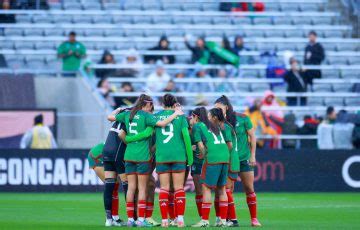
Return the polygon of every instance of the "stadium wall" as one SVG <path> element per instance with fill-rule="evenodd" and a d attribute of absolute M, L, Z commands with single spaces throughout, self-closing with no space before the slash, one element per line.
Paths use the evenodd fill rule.
<path fill-rule="evenodd" d="M 257 191 L 266 192 L 360 192 L 360 155 L 359 151 L 342 151 L 296 150 L 270 150 L 258 152 L 258 164 L 255 170 L 255 186 Z M 86 157 L 89 150 L 17 150 L 0 150 L 0 192 L 94 192 L 102 190 L 102 183 L 89 167 Z M 193 191 L 194 189 L 190 175 L 186 184 L 187 191 Z M 241 184 L 239 181 L 236 185 L 236 191 L 241 191 Z"/>

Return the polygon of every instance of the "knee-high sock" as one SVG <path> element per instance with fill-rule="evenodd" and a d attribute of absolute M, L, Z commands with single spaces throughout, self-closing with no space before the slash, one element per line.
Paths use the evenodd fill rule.
<path fill-rule="evenodd" d="M 173 192 L 169 192 L 169 198 L 168 211 L 170 219 L 174 219 L 176 218 L 175 209 L 174 198 L 174 194 Z"/>
<path fill-rule="evenodd" d="M 105 181 L 105 187 L 103 195 L 104 205 L 105 210 L 106 214 L 106 218 L 108 219 L 112 219 L 112 195 L 115 185 L 116 181 L 115 178 L 106 178 Z"/>
<path fill-rule="evenodd" d="M 159 198 L 159 203 L 161 215 L 162 216 L 162 220 L 166 220 L 168 219 L 168 215 L 169 199 L 169 191 L 162 189 L 160 189 Z"/>
<path fill-rule="evenodd" d="M 220 217 L 222 221 L 226 221 L 228 208 L 228 201 L 226 200 L 224 201 L 219 201 L 219 205 Z"/>
<path fill-rule="evenodd" d="M 247 202 L 251 218 L 254 219 L 252 218 L 257 218 L 257 205 L 256 196 L 255 192 L 250 192 L 252 193 L 247 193 Z"/>
<path fill-rule="evenodd" d="M 235 220 L 237 219 L 236 217 L 235 202 L 234 204 L 233 194 L 231 190 L 230 189 L 226 189 L 226 191 L 228 199 L 228 210 L 227 219 L 231 220 Z"/>
<path fill-rule="evenodd" d="M 148 218 L 152 217 L 153 212 L 154 208 L 154 203 L 152 202 L 146 202 L 146 208 L 145 217 Z"/>
<path fill-rule="evenodd" d="M 198 212 L 198 213 L 200 217 L 202 216 L 201 212 L 202 208 L 202 202 L 203 196 L 201 195 L 196 195 L 195 199 Z"/>
<path fill-rule="evenodd" d="M 219 201 L 219 197 L 217 196 L 215 196 L 214 201 L 214 205 L 215 209 L 216 217 L 219 217 L 220 219 L 220 214 Z"/>
<path fill-rule="evenodd" d="M 125 199 L 126 200 L 127 193 L 128 189 L 128 182 L 126 181 L 122 181 L 121 184 Z"/>
<path fill-rule="evenodd" d="M 134 219 L 134 211 L 135 207 L 134 202 L 127 202 L 126 205 L 126 209 L 128 218 L 130 219 Z"/>
<path fill-rule="evenodd" d="M 209 203 L 203 202 L 202 205 L 202 219 L 208 221 L 209 219 L 209 215 L 211 207 L 211 203 Z"/>
<path fill-rule="evenodd" d="M 116 183 L 114 187 L 114 189 L 112 193 L 112 216 L 118 216 L 119 202 L 118 191 L 119 187 L 119 183 Z"/>
<path fill-rule="evenodd" d="M 145 219 L 146 203 L 146 201 L 144 200 L 139 200 L 138 203 L 138 219 L 140 220 Z"/>
<path fill-rule="evenodd" d="M 184 215 L 186 204 L 186 195 L 184 189 L 180 189 L 175 192 L 175 204 L 176 216 L 178 216 L 183 217 Z"/>

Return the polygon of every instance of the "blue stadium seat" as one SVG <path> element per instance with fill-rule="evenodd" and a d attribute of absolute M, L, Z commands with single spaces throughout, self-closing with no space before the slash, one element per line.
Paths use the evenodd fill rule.
<path fill-rule="evenodd" d="M 280 10 L 280 6 L 279 3 L 275 2 L 268 2 L 270 3 L 266 3 L 265 6 L 265 10 L 268 11 L 274 11 L 276 12 Z"/>
<path fill-rule="evenodd" d="M 283 11 L 290 12 L 296 11 L 299 11 L 299 5 L 296 3 L 288 2 L 284 2 L 285 3 L 281 3 L 280 7 L 282 12 Z"/>
<path fill-rule="evenodd" d="M 284 37 L 284 35 L 285 35 L 283 30 L 266 30 L 265 33 L 266 37 Z"/>
<path fill-rule="evenodd" d="M 320 83 L 316 84 L 317 83 L 313 84 L 313 92 L 332 92 L 332 85 L 330 84 L 326 84 Z"/>
<path fill-rule="evenodd" d="M 35 48 L 39 50 L 51 50 L 55 49 L 55 45 L 54 42 L 50 41 L 41 41 L 43 42 L 39 42 L 35 43 Z"/>
<path fill-rule="evenodd" d="M 104 35 L 102 34 L 104 34 L 102 29 L 87 29 L 89 30 L 85 30 L 85 34 L 84 35 L 88 37 L 100 37 Z"/>
<path fill-rule="evenodd" d="M 52 21 L 53 23 L 64 24 L 68 24 L 72 23 L 72 16 L 70 15 L 55 15 L 53 16 L 52 17 Z"/>
<path fill-rule="evenodd" d="M 315 25 L 331 25 L 332 23 L 332 18 L 330 17 L 316 17 L 312 18 L 312 23 Z"/>
<path fill-rule="evenodd" d="M 20 15 L 16 15 L 16 22 L 19 23 L 32 23 L 32 15 L 28 14 L 18 14 Z"/>
<path fill-rule="evenodd" d="M 83 5 L 84 10 L 100 10 L 102 6 L 100 6 L 102 5 L 98 2 L 85 1 L 84 0 Z"/>
<path fill-rule="evenodd" d="M 324 101 L 326 106 L 343 106 L 344 104 L 344 100 L 343 98 L 335 97 L 326 97 Z"/>
<path fill-rule="evenodd" d="M 150 24 L 151 22 L 151 17 L 145 17 L 140 15 L 138 16 L 133 16 L 133 23 L 136 24 Z"/>
<path fill-rule="evenodd" d="M 152 22 L 155 24 L 171 24 L 172 22 L 172 18 L 168 16 L 160 15 L 154 15 L 152 18 Z"/>
<path fill-rule="evenodd" d="M 221 17 L 212 17 L 212 20 L 213 24 L 222 24 L 229 25 L 233 22 L 232 21 L 231 17 L 223 16 L 219 16 Z"/>
<path fill-rule="evenodd" d="M 321 71 L 322 73 L 322 77 L 325 78 L 340 78 L 340 71 L 338 70 L 332 70 L 326 69 Z"/>
<path fill-rule="evenodd" d="M 200 11 L 202 8 L 202 4 L 197 3 L 193 3 L 192 2 L 188 3 L 183 3 L 182 8 L 182 10 L 187 11 Z"/>
<path fill-rule="evenodd" d="M 345 79 L 360 78 L 360 73 L 359 71 L 355 71 L 350 69 L 346 70 L 341 70 L 341 77 Z"/>
<path fill-rule="evenodd" d="M 23 34 L 23 29 L 19 28 L 5 28 L 4 30 L 4 34 L 7 36 L 22 36 Z"/>
<path fill-rule="evenodd" d="M 120 3 L 108 2 L 103 2 L 103 5 L 102 6 L 104 10 L 119 10 L 121 9 L 121 5 Z"/>
<path fill-rule="evenodd" d="M 135 1 L 125 1 L 127 2 L 123 5 L 123 9 L 126 10 L 141 10 L 142 8 L 141 2 Z"/>
<path fill-rule="evenodd" d="M 104 24 L 108 24 L 112 23 L 112 17 L 109 15 L 96 15 L 92 17 L 92 21 L 93 23 Z"/>
<path fill-rule="evenodd" d="M 192 23 L 192 19 L 191 17 L 177 16 L 173 16 L 172 19 L 174 24 L 190 24 Z"/>
<path fill-rule="evenodd" d="M 108 50 L 110 51 L 116 48 L 115 43 L 111 42 L 105 42 L 101 43 L 96 43 L 95 45 L 95 49 L 100 50 Z"/>
<path fill-rule="evenodd" d="M 311 17 L 292 17 L 292 21 L 294 25 L 310 25 L 312 22 Z"/>
<path fill-rule="evenodd" d="M 307 104 L 309 106 L 322 106 L 324 105 L 324 101 L 323 98 L 317 97 L 308 97 Z"/>
<path fill-rule="evenodd" d="M 264 35 L 263 30 L 247 30 L 245 31 L 246 37 L 263 37 Z"/>
<path fill-rule="evenodd" d="M 268 25 L 272 24 L 272 21 L 271 17 L 256 17 L 254 18 L 253 19 L 253 24 L 256 25 L 260 25 L 265 24 L 263 25 Z"/>
<path fill-rule="evenodd" d="M 49 17 L 49 15 L 44 15 L 40 14 L 38 15 L 34 15 L 33 18 L 32 17 L 34 23 L 52 23 L 52 17 Z"/>
<path fill-rule="evenodd" d="M 250 25 L 251 23 L 251 18 L 247 17 L 242 17 L 238 16 L 240 17 L 234 17 L 232 18 L 233 24 L 240 25 Z"/>
<path fill-rule="evenodd" d="M 15 49 L 19 50 L 26 49 L 33 49 L 34 47 L 34 45 L 32 41 L 25 41 L 27 42 L 22 41 L 18 41 L 14 43 Z"/>
<path fill-rule="evenodd" d="M 301 30 L 289 30 L 285 31 L 285 33 L 286 37 L 291 38 L 300 38 L 304 37 L 304 32 Z"/>
<path fill-rule="evenodd" d="M 351 89 L 352 85 L 351 85 L 347 83 L 343 84 L 339 83 L 335 84 L 332 85 L 334 91 L 337 92 L 349 92 Z"/>
<path fill-rule="evenodd" d="M 132 18 L 131 16 L 123 15 L 114 15 L 113 18 L 113 23 L 120 24 L 131 24 L 132 22 Z"/>
<path fill-rule="evenodd" d="M 163 2 L 162 7 L 163 10 L 166 11 L 177 11 L 181 10 L 181 5 L 179 3 Z"/>
<path fill-rule="evenodd" d="M 251 91 L 254 92 L 263 92 L 270 89 L 270 87 L 268 83 L 255 83 L 251 84 Z"/>
<path fill-rule="evenodd" d="M 312 12 L 317 11 L 319 10 L 319 6 L 315 3 L 306 3 L 302 4 L 299 4 L 299 7 L 301 11 L 306 12 Z"/>
<path fill-rule="evenodd" d="M 81 10 L 82 8 L 81 4 L 78 2 L 72 1 L 74 2 L 64 2 L 63 7 L 66 10 Z"/>
<path fill-rule="evenodd" d="M 344 65 L 348 64 L 347 58 L 346 58 L 339 56 L 327 56 L 326 59 L 329 64 L 334 65 Z"/>
<path fill-rule="evenodd" d="M 64 31 L 62 29 L 54 28 L 45 28 L 43 32 L 45 36 L 62 36 L 64 35 Z"/>
<path fill-rule="evenodd" d="M 338 42 L 340 43 L 336 44 L 336 49 L 339 51 L 358 51 L 360 50 L 360 46 L 359 43 L 352 43 Z"/>
<path fill-rule="evenodd" d="M 25 36 L 42 36 L 43 34 L 43 29 L 39 28 L 30 28 L 32 29 L 28 28 L 30 29 L 24 29 L 24 31 L 23 32 Z"/>
<path fill-rule="evenodd" d="M 217 11 L 219 6 L 220 5 L 216 2 L 213 3 L 209 2 L 205 2 L 207 3 L 202 3 L 202 10 L 205 11 Z"/>
<path fill-rule="evenodd" d="M 342 38 L 344 36 L 343 31 L 339 30 L 326 30 L 323 32 L 324 36 L 324 37 L 329 38 Z"/>
<path fill-rule="evenodd" d="M 350 65 L 360 65 L 360 56 L 355 56 L 351 57 L 348 57 L 348 61 Z"/>
<path fill-rule="evenodd" d="M 104 35 L 108 37 L 123 37 L 124 35 L 124 34 L 123 30 L 119 29 L 105 29 L 104 31 Z"/>
<path fill-rule="evenodd" d="M 83 23 L 88 24 L 92 23 L 92 16 L 90 15 L 74 15 L 72 19 L 73 23 L 77 23 L 78 24 Z"/>
<path fill-rule="evenodd" d="M 292 20 L 288 17 L 284 17 L 280 16 L 278 17 L 273 17 L 273 19 L 272 19 L 274 24 L 277 25 L 288 25 L 292 24 Z"/>
<path fill-rule="evenodd" d="M 358 97 L 354 97 L 356 98 L 345 98 L 345 104 L 348 106 L 360 106 L 360 98 Z"/>
<path fill-rule="evenodd" d="M 200 15 L 198 16 L 193 16 L 192 19 L 193 23 L 196 24 L 211 24 L 212 20 L 212 18 L 210 17 L 205 17 Z"/>
<path fill-rule="evenodd" d="M 142 32 L 145 32 L 141 29 L 135 29 L 137 30 L 131 29 L 126 29 L 125 31 L 125 35 L 129 37 L 142 36 L 145 34 Z"/>

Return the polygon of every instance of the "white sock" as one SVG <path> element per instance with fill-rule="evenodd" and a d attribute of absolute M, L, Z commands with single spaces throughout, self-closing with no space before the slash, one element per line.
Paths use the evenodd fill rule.
<path fill-rule="evenodd" d="M 144 218 L 142 217 L 138 217 L 138 220 L 141 222 L 145 221 L 144 220 Z"/>
<path fill-rule="evenodd" d="M 180 214 L 177 218 L 178 221 L 183 222 L 184 220 L 183 216 L 181 215 Z"/>
<path fill-rule="evenodd" d="M 120 219 L 118 215 L 116 215 L 114 216 L 113 214 L 112 218 L 116 221 Z"/>
<path fill-rule="evenodd" d="M 134 222 L 134 218 L 128 218 L 128 221 Z"/>

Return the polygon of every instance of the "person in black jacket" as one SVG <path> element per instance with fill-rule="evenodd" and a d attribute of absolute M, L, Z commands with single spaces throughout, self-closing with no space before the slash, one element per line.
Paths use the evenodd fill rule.
<path fill-rule="evenodd" d="M 325 53 L 323 48 L 321 44 L 316 41 L 317 39 L 317 33 L 314 31 L 310 31 L 308 36 L 309 38 L 309 42 L 305 49 L 304 58 L 304 64 L 307 65 L 321 65 L 322 62 L 325 58 Z M 312 84 L 312 80 L 315 78 L 321 78 L 321 70 L 307 70 L 307 75 L 309 76 L 308 81 L 309 84 Z"/>
<path fill-rule="evenodd" d="M 211 56 L 211 61 L 210 59 L 211 64 L 231 64 L 229 65 L 233 64 L 231 63 L 214 53 L 212 53 Z M 222 48 L 229 51 L 230 52 L 232 52 L 232 49 L 229 41 L 227 37 L 225 36 L 223 36 L 221 44 L 221 48 Z"/>
<path fill-rule="evenodd" d="M 307 90 L 307 81 L 305 73 L 300 70 L 298 61 L 295 59 L 291 59 L 290 61 L 291 69 L 285 74 L 284 79 L 286 83 L 287 81 L 287 92 L 292 92 L 290 93 L 296 92 L 300 93 L 302 92 L 306 92 Z M 288 97 L 287 100 L 287 104 L 290 106 L 294 106 L 298 105 L 297 98 L 298 97 Z M 306 97 L 301 97 L 300 100 L 300 105 L 306 105 Z"/>
<path fill-rule="evenodd" d="M 156 63 L 157 60 L 161 60 L 164 64 L 173 64 L 175 63 L 175 59 L 174 55 L 145 55 L 144 58 L 145 63 Z M 149 49 L 149 51 L 171 51 L 170 47 L 169 49 L 169 44 L 170 44 L 166 36 L 162 35 L 164 36 L 161 36 L 157 46 L 154 47 Z"/>
<path fill-rule="evenodd" d="M 186 47 L 192 52 L 191 63 L 195 63 L 198 62 L 202 64 L 208 64 L 210 60 L 210 53 L 208 49 L 206 48 L 205 44 L 205 40 L 203 37 L 199 37 L 196 42 L 196 45 L 194 46 L 190 45 L 190 44 L 187 37 L 185 35 L 184 39 Z"/>

